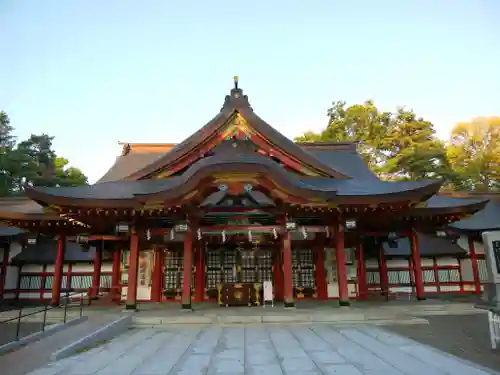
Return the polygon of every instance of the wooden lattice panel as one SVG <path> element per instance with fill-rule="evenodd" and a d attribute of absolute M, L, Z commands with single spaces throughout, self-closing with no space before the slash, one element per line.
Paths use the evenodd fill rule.
<path fill-rule="evenodd" d="M 184 270 L 183 264 L 184 258 L 183 250 L 170 250 L 166 249 L 164 253 L 164 278 L 163 293 L 167 299 L 180 299 L 182 292 L 184 280 L 183 270 Z M 195 278 L 194 265 L 192 265 L 193 269 L 192 273 L 191 290 L 192 295 L 194 292 L 194 282 Z"/>
<path fill-rule="evenodd" d="M 296 299 L 297 298 L 310 297 L 314 296 L 316 291 L 315 270 L 315 255 L 312 249 L 292 249 L 292 280 Z"/>

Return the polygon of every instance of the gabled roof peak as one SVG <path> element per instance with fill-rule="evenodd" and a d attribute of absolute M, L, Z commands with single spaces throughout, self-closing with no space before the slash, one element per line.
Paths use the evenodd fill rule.
<path fill-rule="evenodd" d="M 234 86 L 231 90 L 229 95 L 226 95 L 224 104 L 221 111 L 227 110 L 231 110 L 240 108 L 244 108 L 251 109 L 251 107 L 247 95 L 244 95 L 243 91 L 239 86 L 239 77 L 235 75 L 233 79 L 234 81 Z"/>

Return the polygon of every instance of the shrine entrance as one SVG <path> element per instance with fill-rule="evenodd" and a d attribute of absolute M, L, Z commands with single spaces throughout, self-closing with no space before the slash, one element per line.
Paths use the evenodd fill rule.
<path fill-rule="evenodd" d="M 209 298 L 220 298 L 221 288 L 230 286 L 234 287 L 238 284 L 246 284 L 248 285 L 261 284 L 265 281 L 269 281 L 273 282 L 273 262 L 279 250 L 269 246 L 264 246 L 254 245 L 250 248 L 239 243 L 228 243 L 217 246 L 207 247 L 205 253 L 206 275 L 205 283 L 206 293 Z"/>

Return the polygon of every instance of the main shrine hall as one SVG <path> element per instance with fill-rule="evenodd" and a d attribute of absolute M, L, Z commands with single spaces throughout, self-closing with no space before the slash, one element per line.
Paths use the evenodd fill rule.
<path fill-rule="evenodd" d="M 264 284 L 272 286 L 273 299 L 284 303 L 284 307 L 294 307 L 296 299 L 335 299 L 344 307 L 352 298 L 365 298 L 368 293 L 366 259 L 376 258 L 385 244 L 408 237 L 410 245 L 409 263 L 416 297 L 424 300 L 424 294 L 418 234 L 432 234 L 483 209 L 488 200 L 438 196 L 442 181 L 383 181 L 371 172 L 357 151 L 355 143 L 294 143 L 258 116 L 235 78 L 234 86 L 224 100 L 222 108 L 212 119 L 180 144 L 123 144 L 122 154 L 104 176 L 94 185 L 74 187 L 27 187 L 26 196 L 44 211 L 33 213 L 20 212 L 13 208 L 0 211 L 0 219 L 10 226 L 25 229 L 40 239 L 57 240 L 51 299 L 56 306 L 59 302 L 68 242 L 94 249 L 94 276 L 90 293 L 98 294 L 103 259 L 106 253 L 112 261 L 110 295 L 117 301 L 124 300 L 127 309 L 135 309 L 138 301 L 177 302 L 185 309 L 191 309 L 193 301 L 217 301 L 221 306 L 262 305 Z M 387 273 L 380 272 L 379 284 L 388 284 Z"/>

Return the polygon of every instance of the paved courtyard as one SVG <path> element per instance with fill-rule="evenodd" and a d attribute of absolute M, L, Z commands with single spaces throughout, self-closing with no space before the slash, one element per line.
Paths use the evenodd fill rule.
<path fill-rule="evenodd" d="M 287 374 L 305 375 L 312 374 L 372 375 L 487 375 L 493 372 L 444 353 L 373 326 L 360 326 L 344 328 L 322 324 L 289 326 L 261 325 L 250 327 L 223 327 L 212 325 L 205 327 L 180 327 L 164 329 L 135 329 L 103 345 L 31 372 L 30 375 L 88 375 L 92 374 L 103 375 L 156 375 L 183 374 L 187 375 L 206 374 L 232 374 L 270 375 Z"/>
<path fill-rule="evenodd" d="M 426 324 L 395 324 L 384 327 L 391 331 L 411 338 L 417 341 L 434 347 L 460 357 L 488 367 L 500 372 L 500 351 L 495 351 L 490 348 L 488 320 L 484 314 L 479 314 L 470 315 L 461 315 L 423 316 L 427 322 Z"/>

